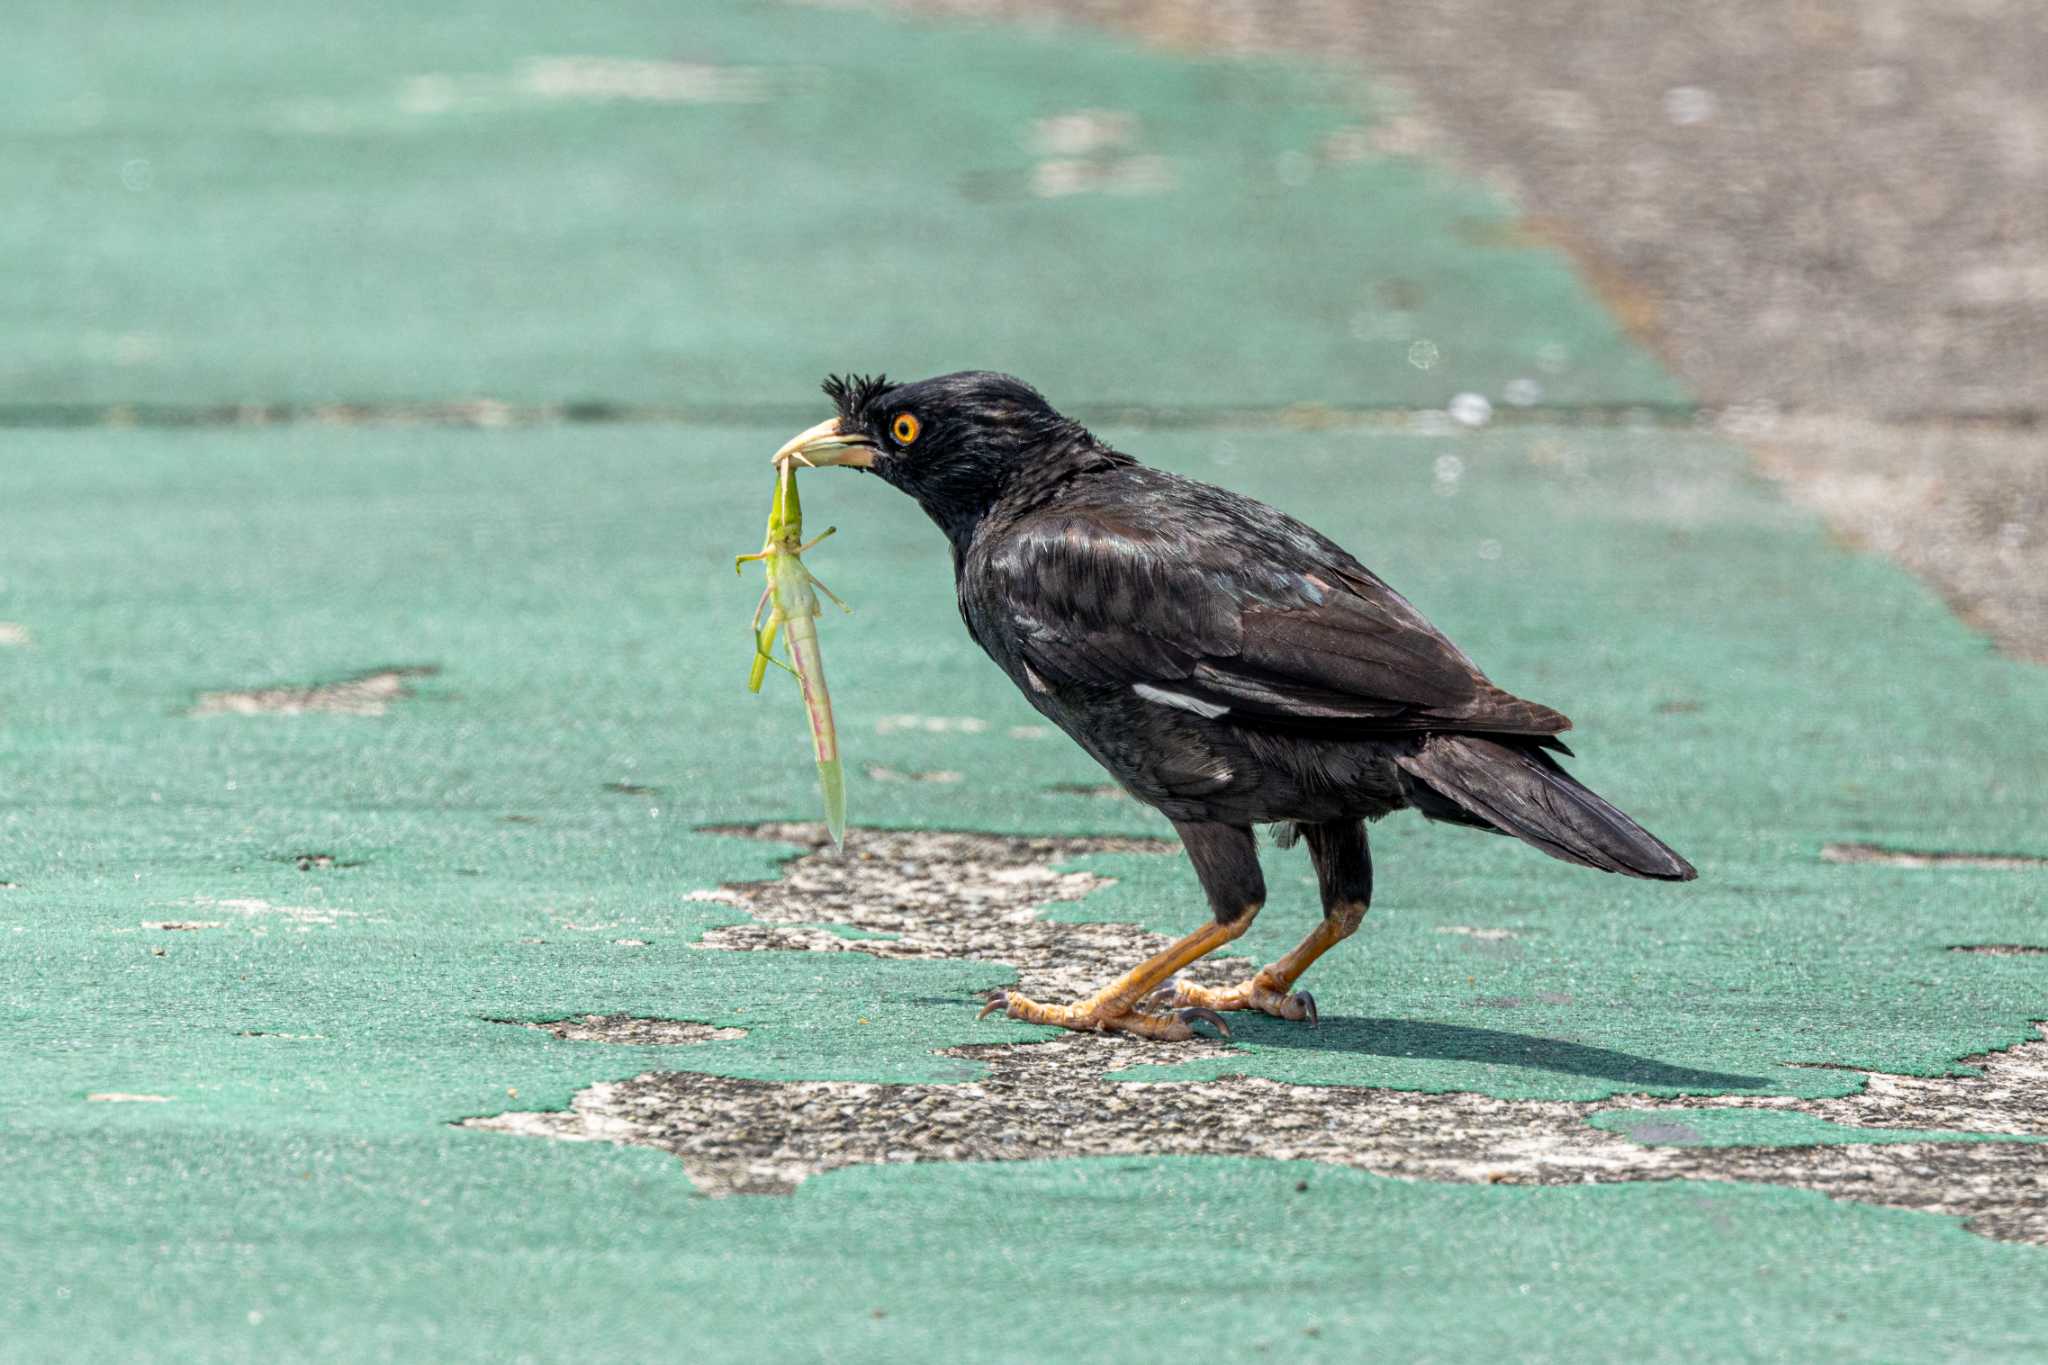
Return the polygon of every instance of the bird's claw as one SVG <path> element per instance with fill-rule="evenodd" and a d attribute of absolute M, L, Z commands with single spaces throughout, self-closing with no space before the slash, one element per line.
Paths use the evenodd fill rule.
<path fill-rule="evenodd" d="M 1182 978 L 1177 977 L 1158 988 L 1143 1002 L 1146 1009 L 1155 1012 L 1171 1009 L 1181 997 L 1183 986 Z"/>
<path fill-rule="evenodd" d="M 1229 988 L 1211 988 L 1176 978 L 1147 997 L 1147 1008 L 1161 1011 L 1178 1007 L 1194 1007 L 1212 1015 L 1219 1010 L 1255 1010 L 1289 1021 L 1305 1021 L 1312 1026 L 1319 1026 L 1319 1011 L 1313 995 L 1305 990 L 1284 993 L 1263 985 L 1257 978 Z"/>
<path fill-rule="evenodd" d="M 1086 1031 L 1131 1033 L 1164 1041 L 1182 1041 L 1196 1036 L 1193 1025 L 1204 1022 L 1214 1027 L 1224 1040 L 1232 1036 L 1226 1021 L 1214 1010 L 1204 1006 L 1188 1006 L 1168 1014 L 1141 1009 L 1107 1007 L 1092 1001 L 1070 1006 L 1046 1006 L 1003 988 L 990 994 L 976 1016 L 981 1020 L 998 1011 L 1024 1021 Z"/>

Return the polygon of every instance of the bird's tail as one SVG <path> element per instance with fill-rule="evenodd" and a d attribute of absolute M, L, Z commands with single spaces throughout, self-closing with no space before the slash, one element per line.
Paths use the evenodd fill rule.
<path fill-rule="evenodd" d="M 1566 773 L 1550 755 L 1539 748 L 1470 735 L 1432 734 L 1413 755 L 1396 759 L 1405 774 L 1411 803 L 1430 817 L 1481 826 L 1512 835 L 1561 860 L 1612 872 L 1653 879 L 1691 880 L 1698 874 L 1688 862 L 1637 823 Z"/>

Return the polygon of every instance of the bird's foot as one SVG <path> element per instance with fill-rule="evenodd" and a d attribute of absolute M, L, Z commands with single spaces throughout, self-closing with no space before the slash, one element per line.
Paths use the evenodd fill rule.
<path fill-rule="evenodd" d="M 1318 1024 L 1319 1016 L 1314 996 L 1304 990 L 1288 992 L 1277 980 L 1262 972 L 1233 986 L 1222 988 L 1209 987 L 1178 979 L 1167 984 L 1152 996 L 1148 1004 L 1156 1009 L 1191 1008 L 1213 1011 L 1255 1010 L 1283 1019 Z"/>
<path fill-rule="evenodd" d="M 1157 1014 L 1135 1008 L 1129 1001 L 1101 995 L 1070 1005 L 1049 1005 L 1035 1002 L 1015 992 L 1006 990 L 993 993 L 981 1010 L 978 1018 L 1000 1011 L 1015 1019 L 1083 1031 L 1124 1032 L 1159 1041 L 1184 1041 L 1198 1036 L 1192 1026 L 1199 1021 L 1211 1024 L 1225 1039 L 1231 1035 L 1227 1024 L 1213 1009 L 1198 1004 Z"/>

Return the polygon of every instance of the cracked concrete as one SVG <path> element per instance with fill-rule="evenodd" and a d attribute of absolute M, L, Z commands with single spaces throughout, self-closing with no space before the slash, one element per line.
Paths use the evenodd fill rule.
<path fill-rule="evenodd" d="M 193 716 L 232 715 L 294 715 L 316 713 L 374 716 L 385 715 L 391 703 L 412 695 L 407 680 L 437 674 L 434 666 L 404 666 L 375 670 L 339 680 L 304 686 L 285 686 L 245 690 L 227 690 L 202 693 L 186 713 Z"/>
<path fill-rule="evenodd" d="M 678 1156 L 692 1182 L 711 1195 L 788 1193 L 809 1176 L 850 1165 L 1046 1159 L 1119 1155 L 1197 1155 L 1312 1160 L 1408 1179 L 1546 1185 L 1690 1178 L 1788 1185 L 1884 1206 L 1958 1215 L 1984 1235 L 2048 1245 L 2048 1153 L 2032 1145 L 1974 1142 L 1778 1147 L 1650 1146 L 1588 1125 L 1589 1116 L 1623 1102 L 1505 1101 L 1482 1095 L 1287 1085 L 1255 1078 L 1143 1083 L 1146 1065 L 1228 1055 L 1212 1041 L 1183 1044 L 1166 1058 L 1153 1045 L 1113 1036 L 1071 1035 L 1036 1044 L 968 1046 L 942 1054 L 985 1063 L 991 1074 L 974 1085 L 909 1085 L 741 1080 L 686 1072 L 662 1072 L 591 1086 L 564 1112 L 507 1114 L 468 1121 L 467 1126 L 534 1136 L 649 1146 Z M 1802 1110 L 1850 1126 L 1967 1124 L 1975 1131 L 2040 1132 L 2048 1082 L 2048 1040 L 1980 1059 L 1985 1077 L 1936 1080 L 1872 1075 L 1866 1094 L 1823 1101 L 1713 1097 L 1643 1100 L 1627 1106 L 1645 1113 L 1736 1107 Z M 1129 1079 L 1104 1079 L 1121 1067 Z"/>
<path fill-rule="evenodd" d="M 1041 1043 L 960 1046 L 941 1054 L 986 1065 L 988 1077 L 972 1084 L 773 1082 L 669 1071 L 590 1086 L 565 1111 L 513 1113 L 466 1120 L 467 1127 L 534 1136 L 649 1146 L 678 1156 L 693 1183 L 709 1195 L 788 1193 L 809 1176 L 850 1165 L 1134 1155 L 1210 1155 L 1313 1160 L 1407 1179 L 1547 1185 L 1684 1178 L 1757 1182 L 1814 1189 L 1840 1199 L 1960 1216 L 1986 1237 L 2048 1244 L 2048 1151 L 2030 1144 L 1962 1140 L 1985 1134 L 2048 1136 L 2048 1037 L 1964 1060 L 1980 1074 L 1927 1078 L 1868 1073 L 1858 1094 L 1815 1100 L 1768 1096 L 1613 1097 L 1595 1101 L 1509 1101 L 1478 1094 L 1294 1085 L 1241 1076 L 1205 1081 L 1145 1081 L 1149 1066 L 1230 1057 L 1228 1045 L 1205 1038 L 1167 1048 L 1114 1035 L 1063 1035 Z M 1010 839 L 964 834 L 863 831 L 856 854 L 832 856 L 818 827 L 776 824 L 722 831 L 806 845 L 777 881 L 723 887 L 707 897 L 746 907 L 757 923 L 712 931 L 703 950 L 858 951 L 893 957 L 973 957 L 1014 963 L 1027 990 L 1074 991 L 1164 940 L 1127 924 L 1045 924 L 1035 909 L 1084 896 L 1103 879 L 1056 868 L 1078 854 L 1168 850 L 1156 840 Z M 1648 1145 L 1587 1122 L 1597 1112 L 1655 1113 L 1729 1109 L 1793 1111 L 1849 1127 L 1955 1131 L 1957 1142 L 1731 1147 Z M 707 1041 L 724 1033 L 699 1023 L 589 1016 L 535 1027 L 590 1042 Z M 1243 959 L 1204 965 L 1217 978 L 1242 970 Z M 894 937 L 848 940 L 826 924 Z"/>
<path fill-rule="evenodd" d="M 1952 866 L 2008 871 L 2041 869 L 2048 868 L 2048 858 L 2034 855 L 1996 855 L 1934 850 L 1898 850 L 1865 843 L 1830 843 L 1823 846 L 1820 855 L 1824 861 L 1840 863 L 1865 863 L 1912 869 Z"/>
<path fill-rule="evenodd" d="M 1047 922 L 1037 915 L 1045 905 L 1079 901 L 1109 880 L 1087 872 L 1058 872 L 1058 864 L 1100 853 L 1180 854 L 1172 842 L 1137 838 L 1003 838 L 972 834 L 864 830 L 844 856 L 823 855 L 819 828 L 808 824 L 773 824 L 713 831 L 810 845 L 814 851 L 791 862 L 780 881 L 723 888 L 723 898 L 746 909 L 756 923 L 713 930 L 697 946 L 718 950 L 856 951 L 880 957 L 998 961 L 1017 967 L 1021 992 L 1039 1000 L 1081 997 L 1173 940 L 1128 924 Z M 1189 968 L 1188 979 L 1213 986 L 1233 983 L 1258 967 L 1245 957 L 1217 956 Z M 828 924 L 884 937 L 848 938 L 830 931 Z"/>
<path fill-rule="evenodd" d="M 578 1017 L 543 1022 L 493 1020 L 549 1033 L 561 1040 L 640 1046 L 687 1046 L 706 1042 L 738 1039 L 746 1036 L 746 1030 L 735 1027 L 721 1027 L 686 1021 L 640 1017 L 621 1014 L 605 1015 L 590 1014 Z"/>

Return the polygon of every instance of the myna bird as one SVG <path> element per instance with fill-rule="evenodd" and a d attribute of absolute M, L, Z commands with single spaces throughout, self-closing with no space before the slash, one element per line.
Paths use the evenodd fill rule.
<path fill-rule="evenodd" d="M 1367 910 L 1373 881 L 1365 822 L 1407 807 L 1436 820 L 1513 836 L 1558 859 L 1628 876 L 1688 881 L 1694 867 L 1559 766 L 1564 715 L 1501 690 L 1407 601 L 1331 540 L 1277 510 L 1229 491 L 1145 466 L 1062 415 L 1025 382 L 996 372 L 963 372 L 908 384 L 851 376 L 824 383 L 839 414 L 791 439 L 777 457 L 864 469 L 913 497 L 951 541 L 959 607 L 970 634 L 1037 709 L 1095 758 L 1131 795 L 1159 809 L 1177 828 L 1210 904 L 1210 921 L 1080 1002 L 1048 1005 L 1003 991 L 984 1008 L 1038 1023 L 1184 1040 L 1197 1019 L 1223 1026 L 1217 1011 L 1254 1009 L 1287 1019 L 1316 1019 L 1314 999 L 1294 984 L 1317 957 L 1356 930 Z M 1295 949 L 1235 986 L 1219 990 L 1176 980 L 1176 973 L 1245 932 L 1266 896 L 1253 827 L 1269 823 L 1306 842 L 1320 885 L 1324 918 Z"/>

